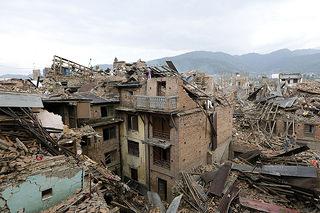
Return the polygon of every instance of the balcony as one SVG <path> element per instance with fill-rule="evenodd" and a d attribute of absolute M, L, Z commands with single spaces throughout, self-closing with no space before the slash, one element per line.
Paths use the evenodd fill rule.
<path fill-rule="evenodd" d="M 154 159 L 153 164 L 158 166 L 161 167 L 162 167 L 166 169 L 170 169 L 170 162 L 169 161 L 159 160 L 155 160 Z"/>
<path fill-rule="evenodd" d="M 153 129 L 153 137 L 155 138 L 167 140 L 170 140 L 170 134 L 169 130 L 168 132 L 160 131 L 162 130 Z"/>
<path fill-rule="evenodd" d="M 177 96 L 135 96 L 136 100 L 136 109 L 149 110 L 155 111 L 168 112 L 175 111 L 177 108 Z"/>
<path fill-rule="evenodd" d="M 161 167 L 166 169 L 170 169 L 170 148 L 166 149 L 165 149 L 158 147 L 154 146 L 153 149 L 153 164 Z"/>

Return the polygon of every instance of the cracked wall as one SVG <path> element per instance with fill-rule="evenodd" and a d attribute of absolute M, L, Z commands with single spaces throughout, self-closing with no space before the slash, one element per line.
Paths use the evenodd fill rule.
<path fill-rule="evenodd" d="M 16 212 L 19 210 L 24 209 L 26 213 L 40 212 L 42 210 L 46 209 L 55 205 L 59 203 L 67 198 L 78 190 L 82 187 L 82 182 L 84 173 L 80 168 L 76 168 L 73 176 L 67 175 L 63 177 L 62 174 L 49 176 L 42 174 L 30 176 L 22 183 L 18 185 L 13 184 L 5 189 L 1 192 L 0 213 L 8 209 L 12 212 Z M 44 198 L 42 195 L 42 191 L 52 188 L 52 195 Z M 67 169 L 68 171 L 71 169 Z"/>

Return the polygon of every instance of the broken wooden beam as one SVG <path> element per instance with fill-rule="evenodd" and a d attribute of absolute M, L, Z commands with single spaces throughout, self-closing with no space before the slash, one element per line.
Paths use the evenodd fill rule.
<path fill-rule="evenodd" d="M 267 203 L 262 202 L 257 200 L 253 200 L 245 198 L 240 198 L 240 204 L 245 207 L 256 210 L 264 212 L 275 213 L 299 213 L 297 210 L 283 207 L 278 205 Z"/>

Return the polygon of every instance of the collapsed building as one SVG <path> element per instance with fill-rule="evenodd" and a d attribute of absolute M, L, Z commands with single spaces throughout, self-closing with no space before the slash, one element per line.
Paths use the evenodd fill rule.
<path fill-rule="evenodd" d="M 221 164 L 210 164 L 197 167 L 182 172 L 174 187 L 173 192 L 175 196 L 183 193 L 183 198 L 179 208 L 186 212 L 312 212 L 318 212 L 320 196 L 319 155 L 318 142 L 316 130 L 310 132 L 310 125 L 318 119 L 317 94 L 319 87 L 318 83 L 312 82 L 297 83 L 293 88 L 285 82 L 281 83 L 264 78 L 258 86 L 249 94 L 238 89 L 235 98 L 229 102 L 234 108 L 233 136 L 230 146 L 229 161 Z M 314 129 L 318 126 L 315 122 Z"/>
<path fill-rule="evenodd" d="M 76 191 L 83 187 L 84 171 L 82 167 L 78 165 L 74 159 L 60 154 L 53 141 L 37 120 L 33 113 L 38 113 L 43 106 L 40 96 L 27 95 L 12 93 L 2 93 L 0 106 L 1 116 L 0 138 L 1 148 L 1 171 L 0 175 L 1 185 L 0 189 L 1 199 L 0 208 L 1 212 L 37 212 L 59 203 Z M 41 143 L 43 149 L 39 148 Z M 53 157 L 50 153 L 54 154 Z"/>
<path fill-rule="evenodd" d="M 0 155 L 1 159 L 0 168 L 0 212 L 37 212 L 44 211 L 48 213 L 69 211 L 74 212 L 118 212 L 135 208 L 134 212 L 145 211 L 144 198 L 139 196 L 126 185 L 120 182 L 120 178 L 105 167 L 77 151 L 82 147 L 72 148 L 66 145 L 65 141 L 71 141 L 71 144 L 79 145 L 83 138 L 96 137 L 93 128 L 85 126 L 77 129 L 69 129 L 65 126 L 63 130 L 50 127 L 47 122 L 55 126 L 60 125 L 56 115 L 46 113 L 43 117 L 43 104 L 40 96 L 18 93 L 1 93 L 0 110 L 1 114 L 0 137 Z"/>
<path fill-rule="evenodd" d="M 255 118 L 256 122 L 251 120 L 252 123 L 256 123 L 256 127 L 265 132 L 270 136 L 274 135 L 291 140 L 295 143 L 307 145 L 311 148 L 316 149 L 320 149 L 318 144 L 320 139 L 319 134 L 319 106 L 318 102 L 319 98 L 319 94 L 316 88 L 319 86 L 317 82 L 306 82 L 298 84 L 294 87 L 285 86 L 287 84 L 276 83 L 273 87 L 267 84 L 263 85 L 250 95 L 249 99 L 255 102 L 254 110 L 252 110 L 251 115 Z"/>
<path fill-rule="evenodd" d="M 46 70 L 45 78 L 38 77 L 37 81 L 8 80 L 1 84 L 0 91 L 20 91 L 19 97 L 27 96 L 22 91 L 37 94 L 39 106 L 31 105 L 16 105 L 20 102 L 14 98 L 14 107 L 33 107 L 27 118 L 34 112 L 38 120 L 31 120 L 38 125 L 22 125 L 33 135 L 24 138 L 16 131 L 9 131 L 9 127 L 1 126 L 1 150 L 11 153 L 2 154 L 5 159 L 1 165 L 1 179 L 6 180 L 5 175 L 17 181 L 16 185 L 29 183 L 13 198 L 7 196 L 15 191 L 9 183 L 0 189 L 1 197 L 0 208 L 10 211 L 35 212 L 47 209 L 46 212 L 149 212 L 166 212 L 166 202 L 172 202 L 167 209 L 175 213 L 179 207 L 187 212 L 226 212 L 230 209 L 241 212 L 246 209 L 265 209 L 272 208 L 295 212 L 293 209 L 312 210 L 319 199 L 317 169 L 310 166 L 309 160 L 317 156 L 307 149 L 317 147 L 318 135 L 318 85 L 298 83 L 294 88 L 280 82 L 270 82 L 265 79 L 262 85 L 253 88 L 246 76 L 234 75 L 227 89 L 213 81 L 213 77 L 200 72 L 179 73 L 172 62 L 159 66 L 149 66 L 142 60 L 132 63 L 128 63 L 115 59 L 113 68 L 103 71 L 84 66 L 72 61 L 55 55 L 52 67 Z M 39 180 L 39 184 L 51 183 L 36 189 L 34 200 L 23 203 L 16 202 L 31 186 L 33 180 Z M 6 111 L 15 126 L 19 126 L 19 114 L 14 114 L 10 111 Z M 301 203 L 293 204 L 299 196 L 304 197 L 298 201 L 309 203 L 305 207 Z M 20 98 L 24 104 L 28 103 L 35 98 Z M 26 171 L 20 181 L 17 171 Z M 23 153 L 22 157 L 14 155 L 16 149 Z M 30 151 L 35 147 L 36 152 L 27 152 L 19 140 Z M 278 196 L 282 199 L 274 200 L 267 196 Z M 269 203 L 257 202 L 266 198 Z M 297 147 L 298 144 L 309 146 L 304 148 Z M 8 118 L 1 118 L 1 122 L 7 122 Z M 283 151 L 289 138 L 287 150 Z M 9 176 L 9 167 L 14 172 Z M 301 171 L 306 171 L 306 175 L 301 175 Z M 27 206 L 32 202 L 38 204 Z M 291 172 L 296 169 L 298 174 Z M 234 158 L 231 162 L 225 162 Z"/>

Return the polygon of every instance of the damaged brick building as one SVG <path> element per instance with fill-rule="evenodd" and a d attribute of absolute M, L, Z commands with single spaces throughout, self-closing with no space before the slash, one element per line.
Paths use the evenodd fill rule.
<path fill-rule="evenodd" d="M 120 94 L 120 106 L 117 110 L 124 121 L 121 128 L 121 146 L 123 162 L 123 175 L 133 180 L 142 184 L 150 190 L 158 192 L 160 196 L 163 200 L 171 200 L 172 196 L 171 189 L 181 171 L 187 170 L 196 166 L 206 164 L 214 160 L 218 162 L 228 159 L 228 145 L 231 140 L 232 120 L 232 111 L 230 107 L 216 104 L 212 96 L 207 95 L 199 89 L 183 80 L 176 70 L 166 66 L 160 66 L 158 67 L 146 67 L 137 69 L 132 75 L 135 75 L 140 72 L 137 79 L 122 83 L 117 86 Z M 211 106 L 206 108 L 206 101 L 210 101 Z M 127 73 L 132 72 L 135 68 L 130 67 Z M 213 108 L 212 104 L 214 101 L 216 105 Z M 224 117 L 224 122 L 220 119 Z"/>
<path fill-rule="evenodd" d="M 48 110 L 61 115 L 65 124 L 70 125 L 70 121 L 74 120 L 72 127 L 79 127 L 83 124 L 87 124 L 93 127 L 100 136 L 88 139 L 82 138 L 81 146 L 82 152 L 96 161 L 105 165 L 111 170 L 129 180 L 129 185 L 144 193 L 149 190 L 158 192 L 163 200 L 172 200 L 171 189 L 180 172 L 199 165 L 227 160 L 232 132 L 232 109 L 228 104 L 213 97 L 213 81 L 204 76 L 206 82 L 210 84 L 203 90 L 203 82 L 191 82 L 179 74 L 173 64 L 151 67 L 141 60 L 131 64 L 115 59 L 114 68 L 108 72 L 112 75 L 108 78 L 101 77 L 99 83 L 93 82 L 90 74 L 84 75 L 91 83 L 86 82 L 80 85 L 82 80 L 75 80 L 80 71 L 89 73 L 88 69 L 68 60 L 55 56 L 52 71 L 48 73 L 47 78 L 55 78 L 56 75 L 61 76 L 61 84 L 70 94 L 66 96 L 52 96 L 48 99 L 44 99 L 45 106 Z M 59 107 L 49 107 L 53 102 L 62 104 L 66 102 L 73 110 L 62 110 L 58 111 Z"/>
<path fill-rule="evenodd" d="M 0 93 L 0 100 L 12 100 L 14 105 L 0 105 L 0 155 L 1 159 L 0 178 L 0 211 L 44 211 L 48 213 L 59 212 L 142 212 L 165 211 L 165 201 L 169 202 L 168 212 L 177 212 L 181 200 L 181 208 L 187 212 L 202 212 L 215 211 L 226 212 L 230 209 L 242 212 L 243 208 L 275 208 L 289 210 L 300 207 L 295 200 L 307 201 L 305 208 L 314 207 L 319 198 L 317 169 L 309 165 L 309 160 L 315 156 L 307 146 L 293 146 L 283 152 L 286 138 L 294 139 L 297 144 L 316 146 L 319 141 L 319 86 L 311 83 L 298 83 L 292 87 L 287 83 L 279 81 L 273 83 L 266 80 L 252 91 L 250 78 L 230 78 L 232 82 L 225 87 L 215 84 L 213 76 L 198 72 L 179 73 L 172 62 L 159 66 L 148 66 L 142 59 L 131 64 L 115 59 L 113 68 L 104 70 L 87 67 L 58 56 L 54 56 L 53 65 L 47 70 L 44 78 L 38 77 L 36 81 L 9 80 L 1 84 L 0 90 L 34 93 L 38 95 Z M 256 197 L 276 202 L 285 202 L 278 206 L 257 201 Z M 26 191 L 34 193 L 23 201 Z M 275 199 L 269 198 L 270 193 Z M 231 162 L 225 162 L 235 157 Z"/>

